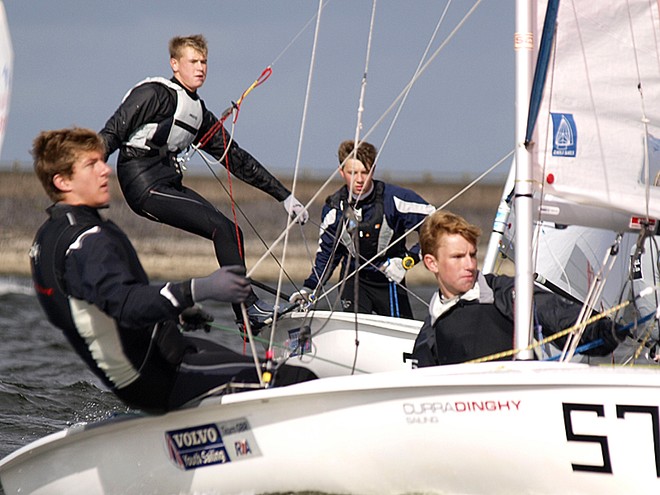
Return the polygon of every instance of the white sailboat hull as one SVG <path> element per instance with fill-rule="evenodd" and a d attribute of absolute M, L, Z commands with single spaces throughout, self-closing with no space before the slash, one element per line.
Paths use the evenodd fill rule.
<path fill-rule="evenodd" d="M 618 369 L 549 363 L 514 362 L 448 366 L 407 371 L 325 379 L 283 388 L 246 392 L 208 400 L 199 406 L 161 416 L 122 418 L 59 432 L 20 449 L 0 462 L 0 477 L 6 493 L 128 494 L 167 493 L 241 494 L 307 491 L 365 494 L 442 493 L 447 494 L 585 494 L 660 493 L 660 449 L 659 445 L 660 371 L 648 369 Z"/>
<path fill-rule="evenodd" d="M 283 354 L 294 354 L 289 363 L 303 365 L 313 371 L 318 377 L 326 377 L 411 369 L 410 360 L 404 361 L 404 353 L 412 353 L 414 342 L 422 325 L 422 321 L 376 315 L 323 311 L 310 311 L 289 313 L 278 319 L 275 330 L 274 343 L 276 349 Z M 307 326 L 310 337 L 307 343 L 299 345 L 301 330 Z M 270 338 L 270 328 L 263 333 L 264 338 Z"/>

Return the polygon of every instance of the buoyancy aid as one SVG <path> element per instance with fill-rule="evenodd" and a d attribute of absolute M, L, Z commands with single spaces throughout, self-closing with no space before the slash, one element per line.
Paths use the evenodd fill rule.
<path fill-rule="evenodd" d="M 172 117 L 160 122 L 148 123 L 141 126 L 132 133 L 125 144 L 134 148 L 150 150 L 158 148 L 162 155 L 167 152 L 177 154 L 192 144 L 202 124 L 203 116 L 203 108 L 199 98 L 192 98 L 185 88 L 163 77 L 152 77 L 139 82 L 125 95 L 124 100 L 136 87 L 148 83 L 160 83 L 174 90 L 177 96 L 176 109 Z"/>
<path fill-rule="evenodd" d="M 345 186 L 327 198 L 326 203 L 331 207 L 343 212 L 353 209 L 358 223 L 359 247 L 359 254 L 364 259 L 371 259 L 389 245 L 394 233 L 386 220 L 384 205 L 384 194 L 385 184 L 380 181 L 374 181 L 374 187 L 373 196 L 359 202 L 355 205 L 350 205 L 348 199 L 348 190 Z M 351 235 L 345 225 L 341 225 L 340 241 L 347 249 L 352 257 L 356 257 L 356 247 Z M 405 254 L 405 245 L 401 242 L 392 246 L 384 253 L 373 261 L 377 265 L 391 256 L 401 256 Z"/>
<path fill-rule="evenodd" d="M 131 243 L 113 222 L 101 218 L 95 208 L 80 206 L 54 205 L 48 209 L 50 217 L 39 230 L 30 251 L 30 256 L 33 280 L 38 299 L 50 322 L 62 330 L 68 341 L 96 375 L 110 388 L 117 389 L 130 385 L 138 379 L 140 363 L 144 363 L 151 334 L 151 328 L 135 329 L 121 337 L 116 323 L 113 319 L 90 302 L 74 297 L 73 288 L 68 287 L 65 278 L 65 264 L 69 251 L 79 249 L 87 237 L 98 234 L 102 229 L 115 232 L 117 241 L 112 249 L 123 249 L 128 256 L 131 251 L 127 245 Z M 128 263 L 134 264 L 136 277 L 146 279 L 146 275 L 142 270 L 136 255 L 126 257 Z M 106 347 L 103 353 L 98 353 L 99 340 L 104 340 Z M 125 346 L 119 341 L 125 341 Z"/>
<path fill-rule="evenodd" d="M 460 300 L 455 306 L 437 320 L 433 326 L 435 334 L 435 346 L 439 364 L 454 364 L 512 349 L 513 345 L 513 323 L 498 310 L 494 304 L 482 304 L 477 301 L 468 301 Z M 487 332 L 481 331 L 487 327 Z"/>
<path fill-rule="evenodd" d="M 29 254 L 33 281 L 38 300 L 44 309 L 49 320 L 56 326 L 63 329 L 75 330 L 75 325 L 72 318 L 67 293 L 63 276 L 65 259 L 67 251 L 71 245 L 82 233 L 99 225 L 102 220 L 94 215 L 86 215 L 81 218 L 69 211 L 61 214 L 53 214 L 55 206 L 49 207 L 50 220 L 42 225 L 37 233 Z M 54 249 L 42 249 L 41 246 L 54 246 Z"/>

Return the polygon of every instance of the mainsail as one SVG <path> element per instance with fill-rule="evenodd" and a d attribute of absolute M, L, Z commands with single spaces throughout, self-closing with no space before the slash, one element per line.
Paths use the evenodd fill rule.
<path fill-rule="evenodd" d="M 540 207 L 545 219 L 562 224 L 580 224 L 619 231 L 638 228 L 640 218 L 660 218 L 660 190 L 655 184 L 658 168 L 658 139 L 660 135 L 660 108 L 657 104 L 660 97 L 660 22 L 657 2 L 645 0 L 631 0 L 627 2 L 602 2 L 566 0 L 558 11 L 552 54 L 548 61 L 547 74 L 533 141 L 534 165 L 534 179 L 541 187 L 543 194 Z"/>
<path fill-rule="evenodd" d="M 13 71 L 13 51 L 9 29 L 5 10 L 4 3 L 0 2 L 0 152 L 1 152 L 5 134 L 10 104 L 10 100 Z"/>

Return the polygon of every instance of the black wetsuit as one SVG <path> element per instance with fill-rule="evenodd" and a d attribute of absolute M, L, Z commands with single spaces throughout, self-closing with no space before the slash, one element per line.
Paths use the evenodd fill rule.
<path fill-rule="evenodd" d="M 430 303 L 429 314 L 414 344 L 413 358 L 417 360 L 417 366 L 421 367 L 460 363 L 513 349 L 514 287 L 513 277 L 479 274 L 473 296 L 443 301 L 436 292 Z M 580 306 L 557 295 L 535 287 L 534 296 L 534 310 L 535 322 L 542 336 L 547 337 L 573 325 L 581 310 Z M 583 343 L 602 338 L 605 343 L 586 352 L 587 355 L 602 356 L 610 353 L 618 346 L 618 340 L 613 336 L 611 319 L 603 318 L 587 326 L 582 337 Z M 561 337 L 552 343 L 561 348 L 567 337 Z M 501 359 L 511 360 L 510 356 Z"/>
<path fill-rule="evenodd" d="M 163 411 L 176 408 L 214 388 L 230 382 L 256 383 L 258 379 L 252 358 L 238 354 L 227 348 L 180 333 L 177 317 L 184 309 L 193 305 L 189 281 L 151 285 L 128 238 L 113 222 L 102 219 L 97 210 L 89 207 L 58 204 L 48 208 L 49 218 L 38 231 L 30 256 L 34 283 L 38 298 L 50 322 L 61 329 L 73 347 L 96 375 L 128 405 L 150 411 Z M 307 369 L 284 366 L 278 384 L 291 383 L 315 377 Z"/>
<path fill-rule="evenodd" d="M 182 177 L 176 156 L 190 144 L 196 144 L 217 121 L 216 116 L 208 110 L 196 92 L 190 92 L 181 87 L 175 77 L 168 81 L 155 78 L 133 88 L 100 132 L 107 145 L 106 159 L 118 148 L 117 175 L 122 191 L 131 209 L 138 214 L 152 220 L 163 223 L 212 240 L 218 262 L 221 266 L 246 265 L 240 253 L 244 252 L 242 234 L 238 240 L 234 223 L 202 196 L 182 184 Z M 227 154 L 229 169 L 236 177 L 282 201 L 291 193 L 253 157 L 233 140 Z M 214 135 L 202 149 L 217 159 L 223 156 L 229 136 L 222 129 Z M 183 114 L 196 113 L 190 124 L 182 123 L 176 109 L 186 102 L 189 106 Z M 253 294 L 245 304 L 250 305 L 257 299 Z M 239 315 L 240 309 L 235 305 L 235 310 Z"/>

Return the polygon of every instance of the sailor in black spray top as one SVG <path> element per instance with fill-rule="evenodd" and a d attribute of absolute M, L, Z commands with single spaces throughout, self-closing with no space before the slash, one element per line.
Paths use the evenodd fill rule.
<path fill-rule="evenodd" d="M 35 139 L 33 150 L 35 170 L 46 192 L 55 203 L 48 210 L 49 217 L 39 230 L 30 253 L 33 279 L 39 301 L 51 323 L 60 328 L 76 351 L 91 369 L 118 397 L 131 406 L 152 411 L 164 411 L 179 407 L 210 390 L 228 383 L 258 383 L 259 379 L 253 359 L 236 353 L 227 348 L 182 334 L 179 319 L 193 326 L 208 321 L 208 317 L 194 303 L 209 299 L 234 303 L 243 302 L 250 295 L 250 286 L 241 266 L 225 266 L 208 276 L 179 282 L 150 284 L 130 241 L 119 227 L 101 216 L 100 210 L 106 207 L 110 199 L 109 183 L 110 169 L 104 161 L 104 142 L 94 131 L 75 128 L 43 132 Z M 277 372 L 275 384 L 285 384 L 315 377 L 306 370 L 283 365 Z"/>
<path fill-rule="evenodd" d="M 206 81 L 208 44 L 202 35 L 171 38 L 169 45 L 172 79 L 150 78 L 139 83 L 131 90 L 100 132 L 107 145 L 106 159 L 118 149 L 117 174 L 123 194 L 132 210 L 142 216 L 212 240 L 219 266 L 245 265 L 242 234 L 235 224 L 202 196 L 183 185 L 181 167 L 177 155 L 192 145 L 196 145 L 219 121 L 207 108 L 196 92 Z M 223 126 L 200 148 L 217 159 L 225 157 L 223 162 L 236 177 L 267 193 L 283 204 L 287 214 L 303 225 L 308 219 L 307 211 L 285 186 L 265 169 L 255 158 L 226 136 L 226 132 Z M 256 329 L 272 316 L 272 307 L 263 302 L 251 291 L 246 301 L 252 325 Z M 240 306 L 235 305 L 236 316 L 241 319 Z M 225 145 L 230 141 L 229 150 Z"/>
<path fill-rule="evenodd" d="M 513 350 L 513 320 L 515 296 L 514 278 L 507 276 L 481 273 L 477 268 L 477 241 L 482 231 L 458 215 L 444 211 L 438 211 L 426 218 L 419 233 L 424 265 L 435 275 L 439 288 L 432 298 L 429 307 L 429 313 L 414 344 L 413 356 L 419 367 L 460 363 Z M 582 306 L 553 293 L 535 286 L 534 295 L 534 318 L 537 330 L 545 338 L 572 326 L 579 315 Z M 603 317 L 587 326 L 582 336 L 582 343 L 601 340 L 601 344 L 584 353 L 598 356 L 610 354 L 625 336 L 616 332 L 612 320 Z M 553 341 L 554 345 L 561 347 L 568 337 L 564 336 Z M 512 359 L 509 354 L 500 359 Z"/>

